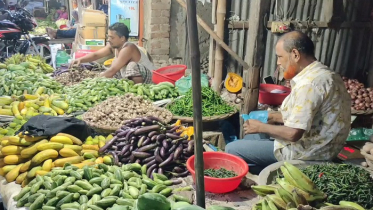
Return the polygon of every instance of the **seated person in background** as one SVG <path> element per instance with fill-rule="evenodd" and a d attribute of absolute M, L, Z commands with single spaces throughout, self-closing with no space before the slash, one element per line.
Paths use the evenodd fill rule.
<path fill-rule="evenodd" d="M 66 7 L 67 6 L 61 6 L 60 10 L 57 11 L 58 16 L 59 15 L 57 19 L 57 20 L 61 19 L 65 19 L 68 20 L 68 13 Z"/>
<path fill-rule="evenodd" d="M 64 30 L 57 29 L 57 30 L 50 28 L 46 28 L 47 33 L 48 35 L 51 39 L 62 38 L 74 38 L 76 33 L 76 26 L 79 22 L 78 11 L 74 10 L 72 15 L 73 17 L 73 18 L 70 22 L 70 29 Z"/>
<path fill-rule="evenodd" d="M 104 2 L 99 8 L 100 11 L 103 11 L 107 16 L 108 14 L 108 0 L 104 0 Z"/>
<path fill-rule="evenodd" d="M 277 64 L 284 70 L 284 78 L 291 80 L 291 84 L 292 90 L 290 94 L 283 102 L 279 112 L 270 112 L 268 118 L 268 124 L 255 120 L 247 120 L 244 124 L 245 134 L 251 134 L 246 136 L 244 140 L 240 140 L 229 143 L 226 147 L 226 152 L 241 157 L 247 162 L 256 166 L 250 167 L 250 173 L 258 174 L 264 168 L 278 161 L 293 160 L 298 160 L 329 161 L 337 157 L 344 145 L 349 133 L 350 128 L 351 104 L 351 98 L 346 89 L 343 81 L 341 77 L 318 61 L 316 59 L 314 55 L 314 45 L 311 39 L 301 32 L 295 31 L 284 34 L 279 40 L 276 45 Z M 273 137 L 276 141 L 271 141 L 269 137 Z M 275 123 L 284 125 L 274 125 Z"/>
<path fill-rule="evenodd" d="M 155 68 L 153 64 L 144 52 L 138 48 L 135 44 L 128 42 L 129 34 L 129 29 L 125 24 L 117 22 L 110 26 L 108 32 L 108 42 L 110 43 L 103 48 L 95 52 L 91 53 L 72 62 L 71 65 L 78 65 L 81 63 L 91 62 L 114 54 L 115 58 L 110 68 L 104 72 L 101 73 L 100 76 L 110 78 L 116 77 L 119 78 L 126 78 L 132 80 L 136 83 L 152 83 L 152 72 Z"/>

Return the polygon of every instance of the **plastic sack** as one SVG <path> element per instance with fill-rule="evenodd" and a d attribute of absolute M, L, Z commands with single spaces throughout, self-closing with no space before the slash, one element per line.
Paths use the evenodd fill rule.
<path fill-rule="evenodd" d="M 184 95 L 191 89 L 192 85 L 192 79 L 191 75 L 187 76 L 184 76 L 180 79 L 177 82 L 176 80 L 175 86 L 176 86 L 178 90 L 181 95 Z M 201 76 L 201 87 L 208 87 L 209 85 L 209 80 L 207 75 L 203 74 Z"/>
<path fill-rule="evenodd" d="M 253 111 L 248 114 L 242 114 L 241 116 L 244 120 L 245 121 L 249 120 L 250 119 L 258 120 L 262 122 L 263 123 L 267 123 L 268 121 L 268 111 L 264 111 L 266 110 L 262 111 Z"/>
<path fill-rule="evenodd" d="M 373 135 L 373 129 L 361 128 L 354 128 L 352 129 L 351 129 L 348 137 L 346 141 L 369 141 L 371 136 Z"/>
<path fill-rule="evenodd" d="M 65 117 L 58 117 L 42 115 L 38 115 L 31 118 L 22 126 L 20 130 L 15 133 L 17 134 L 20 132 L 28 132 L 30 136 L 53 136 L 59 133 L 66 133 L 74 136 L 81 140 L 85 139 L 90 136 L 95 132 L 83 121 L 75 118 Z"/>

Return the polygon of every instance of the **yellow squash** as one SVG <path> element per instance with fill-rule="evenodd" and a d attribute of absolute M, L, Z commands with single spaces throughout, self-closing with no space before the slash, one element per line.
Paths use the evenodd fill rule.
<path fill-rule="evenodd" d="M 30 179 L 35 177 L 36 176 L 36 172 L 43 169 L 42 168 L 41 166 L 38 166 L 33 168 L 29 171 L 28 170 L 27 177 L 27 178 L 31 178 Z"/>
<path fill-rule="evenodd" d="M 46 139 L 42 140 L 26 148 L 21 151 L 21 155 L 23 158 L 27 158 L 32 156 L 38 152 L 37 147 L 38 146 L 41 144 L 48 143 L 48 140 L 44 140 Z"/>
<path fill-rule="evenodd" d="M 16 184 L 21 184 L 25 179 L 27 175 L 27 172 L 25 172 L 19 175 L 18 176 L 16 179 Z"/>
<path fill-rule="evenodd" d="M 25 147 L 18 146 L 12 145 L 8 145 L 10 146 L 6 146 L 1 149 L 3 155 L 19 155 L 21 152 Z"/>
<path fill-rule="evenodd" d="M 65 143 L 64 148 L 69 148 L 73 150 L 77 153 L 80 154 L 82 150 L 82 146 L 76 145 L 70 145 L 66 144 Z"/>
<path fill-rule="evenodd" d="M 60 150 L 59 153 L 61 156 L 66 158 L 71 157 L 78 156 L 80 155 L 73 150 L 69 148 L 64 148 Z"/>
<path fill-rule="evenodd" d="M 42 170 L 47 171 L 51 171 L 51 170 L 53 166 L 53 160 L 51 159 L 49 159 L 45 161 L 44 162 L 42 166 Z"/>
<path fill-rule="evenodd" d="M 7 173 L 5 177 L 8 183 L 15 181 L 19 174 L 19 171 L 23 164 L 20 164 L 18 165 L 13 169 Z"/>
<path fill-rule="evenodd" d="M 59 133 L 55 136 L 64 136 L 70 138 L 73 142 L 73 143 L 77 145 L 81 145 L 83 144 L 81 140 L 80 140 L 74 136 L 69 134 L 63 133 Z"/>
<path fill-rule="evenodd" d="M 83 157 L 79 156 L 74 156 L 76 157 L 71 157 L 59 159 L 55 160 L 54 163 L 55 167 L 63 167 L 65 163 L 69 163 L 74 164 L 81 163 L 83 161 Z"/>
<path fill-rule="evenodd" d="M 21 173 L 26 172 L 32 167 L 30 167 L 31 165 L 31 160 L 28 161 L 22 165 L 22 166 L 20 170 Z"/>
<path fill-rule="evenodd" d="M 31 142 L 36 142 L 42 140 L 47 138 L 44 136 L 34 137 L 25 135 L 24 137 L 26 141 Z"/>
<path fill-rule="evenodd" d="M 31 142 L 27 142 L 24 138 L 21 138 L 17 136 L 10 136 L 12 137 L 8 137 L 8 140 L 11 145 L 22 146 L 28 146 L 32 144 Z"/>
<path fill-rule="evenodd" d="M 13 165 L 22 163 L 26 160 L 22 158 L 21 155 L 8 155 L 4 157 L 4 160 L 5 164 L 9 165 Z"/>
<path fill-rule="evenodd" d="M 8 172 L 17 167 L 17 165 L 6 165 L 0 168 L 0 176 L 5 176 Z"/>
<path fill-rule="evenodd" d="M 51 149 L 47 149 L 47 150 L 42 151 L 38 153 L 32 158 L 31 162 L 31 166 L 37 166 L 41 164 L 44 161 L 48 159 L 54 159 L 58 157 L 58 152 L 55 150 Z"/>
<path fill-rule="evenodd" d="M 73 142 L 69 137 L 63 136 L 55 136 L 51 138 L 50 141 L 51 142 L 56 142 L 58 143 L 72 145 L 73 143 Z"/>
<path fill-rule="evenodd" d="M 57 150 L 58 151 L 64 147 L 64 144 L 55 142 L 47 142 L 49 143 L 44 143 L 37 146 L 37 150 L 39 151 L 43 151 L 49 149 Z"/>

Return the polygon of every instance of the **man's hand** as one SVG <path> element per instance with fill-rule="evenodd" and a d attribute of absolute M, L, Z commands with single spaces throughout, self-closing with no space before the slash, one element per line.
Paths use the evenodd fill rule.
<path fill-rule="evenodd" d="M 268 116 L 267 124 L 273 124 L 271 125 L 278 123 L 283 124 L 281 123 L 285 123 L 283 121 L 281 112 L 270 112 L 269 111 Z"/>
<path fill-rule="evenodd" d="M 260 133 L 260 129 L 263 124 L 263 123 L 257 120 L 254 120 L 250 119 L 252 120 L 248 120 L 244 123 L 243 127 L 244 127 L 245 134 L 249 134 Z"/>
<path fill-rule="evenodd" d="M 70 63 L 69 68 L 71 68 L 75 65 L 80 65 L 81 61 L 80 59 L 75 59 L 77 60 L 74 60 Z"/>

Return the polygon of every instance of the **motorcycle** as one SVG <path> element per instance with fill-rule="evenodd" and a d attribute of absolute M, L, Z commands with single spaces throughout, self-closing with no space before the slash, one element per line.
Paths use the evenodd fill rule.
<path fill-rule="evenodd" d="M 15 13 L 8 10 L 4 10 L 0 11 L 3 14 L 7 14 L 7 19 L 0 21 L 0 59 L 4 60 L 8 57 L 10 57 L 14 54 L 18 53 L 23 54 L 28 54 L 39 55 L 45 59 L 47 63 L 51 63 L 51 50 L 48 44 L 49 40 L 45 37 L 31 37 L 29 32 L 33 30 L 37 27 L 37 23 L 31 14 L 26 10 L 17 6 Z"/>

